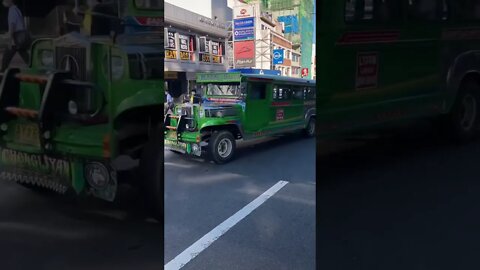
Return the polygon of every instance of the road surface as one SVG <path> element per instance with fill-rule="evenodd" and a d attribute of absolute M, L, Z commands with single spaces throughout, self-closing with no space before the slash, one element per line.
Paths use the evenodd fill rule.
<path fill-rule="evenodd" d="M 292 269 L 315 270 L 315 140 L 295 135 L 254 143 L 241 144 L 237 152 L 238 158 L 226 165 L 216 165 L 200 159 L 188 158 L 165 150 L 165 263 L 169 262 L 179 257 L 190 256 L 182 270 L 244 269 L 281 270 Z M 190 255 L 182 253 L 204 236 L 223 222 L 236 214 L 240 210 L 280 181 L 289 181 L 284 187 L 236 224 L 192 259 Z"/>
<path fill-rule="evenodd" d="M 462 145 L 451 144 L 442 139 L 432 129 L 412 127 L 404 130 L 396 137 L 386 136 L 377 139 L 330 143 L 322 142 L 325 150 L 319 153 L 317 174 L 319 178 L 318 187 L 318 253 L 317 262 L 320 269 L 400 269 L 479 269 L 478 257 L 480 234 L 480 221 L 478 214 L 480 207 L 480 140 Z"/>

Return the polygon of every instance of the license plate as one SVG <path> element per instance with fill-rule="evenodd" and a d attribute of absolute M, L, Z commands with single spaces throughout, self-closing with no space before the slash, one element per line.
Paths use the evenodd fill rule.
<path fill-rule="evenodd" d="M 177 135 L 176 132 L 167 132 L 167 138 L 171 138 L 176 139 Z"/>
<path fill-rule="evenodd" d="M 37 124 L 17 124 L 15 127 L 15 141 L 19 143 L 24 144 L 35 146 L 40 146 L 40 135 L 39 128 Z"/>

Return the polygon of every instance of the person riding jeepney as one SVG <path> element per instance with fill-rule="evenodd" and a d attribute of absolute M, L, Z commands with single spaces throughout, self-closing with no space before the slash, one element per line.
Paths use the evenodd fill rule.
<path fill-rule="evenodd" d="M 202 103 L 202 99 L 201 95 L 197 94 L 197 90 L 196 89 L 192 89 L 191 92 L 190 99 L 190 103 L 193 104 L 200 104 Z"/>
<path fill-rule="evenodd" d="M 74 9 L 75 14 L 83 15 L 83 20 L 81 29 L 81 33 L 91 36 L 104 35 L 109 35 L 111 30 L 113 30 L 112 19 L 108 16 L 116 17 L 116 13 L 115 8 L 112 4 L 106 3 L 102 3 L 102 0 L 87 0 L 87 7 L 82 9 L 77 7 Z"/>

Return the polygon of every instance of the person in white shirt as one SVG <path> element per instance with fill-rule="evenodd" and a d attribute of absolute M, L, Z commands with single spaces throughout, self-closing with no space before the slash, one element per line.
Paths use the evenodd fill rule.
<path fill-rule="evenodd" d="M 11 61 L 17 52 L 18 52 L 27 65 L 29 62 L 29 56 L 28 52 L 30 45 L 30 36 L 26 28 L 23 16 L 19 8 L 15 5 L 14 0 L 3 0 L 3 4 L 8 10 L 8 35 L 10 39 L 10 43 L 8 47 L 4 52 L 0 72 L 4 72 L 8 67 Z"/>
<path fill-rule="evenodd" d="M 174 108 L 174 100 L 173 98 L 167 90 L 167 96 L 166 100 L 167 102 L 167 106 L 164 113 L 165 113 L 165 115 L 167 114 L 169 110 L 173 112 Z"/>

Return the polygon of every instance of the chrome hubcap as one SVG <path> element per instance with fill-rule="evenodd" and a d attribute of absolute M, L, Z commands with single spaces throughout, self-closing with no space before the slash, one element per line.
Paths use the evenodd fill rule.
<path fill-rule="evenodd" d="M 477 102 L 474 96 L 470 95 L 466 95 L 463 100 L 462 105 L 462 107 L 460 115 L 460 121 L 461 127 L 465 130 L 471 130 L 473 127 L 475 123 L 477 115 Z"/>
<path fill-rule="evenodd" d="M 225 138 L 219 142 L 217 149 L 217 151 L 220 157 L 225 158 L 226 158 L 231 154 L 232 150 L 232 143 L 229 139 Z"/>

